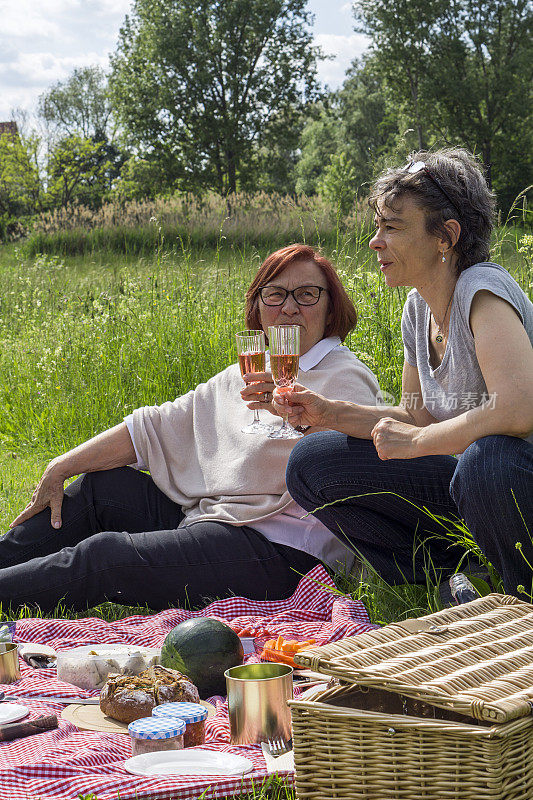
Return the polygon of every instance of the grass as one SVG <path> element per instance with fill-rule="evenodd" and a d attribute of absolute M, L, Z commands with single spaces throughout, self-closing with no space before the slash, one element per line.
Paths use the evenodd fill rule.
<path fill-rule="evenodd" d="M 180 195 L 126 203 L 110 202 L 95 210 L 81 206 L 70 207 L 40 214 L 33 220 L 31 232 L 22 246 L 26 255 L 31 256 L 42 253 L 65 255 L 93 254 L 100 251 L 130 255 L 150 255 L 158 247 L 159 233 L 163 234 L 168 249 L 180 249 L 182 241 L 192 248 L 207 247 L 216 248 L 223 238 L 242 248 L 250 244 L 274 250 L 282 241 L 326 242 L 335 248 L 338 238 L 338 219 L 330 204 L 319 197 L 297 197 L 261 193 L 236 195 L 225 198 L 211 192 L 200 196 Z M 358 201 L 353 212 L 342 222 L 355 229 L 363 204 Z"/>
<path fill-rule="evenodd" d="M 202 234 L 200 210 L 178 236 L 170 218 L 163 224 L 128 230 L 144 245 L 124 251 L 95 234 L 76 228 L 65 232 L 60 247 L 57 230 L 44 230 L 24 244 L 0 247 L 0 527 L 3 531 L 24 506 L 49 459 L 118 422 L 136 406 L 163 402 L 192 388 L 235 360 L 234 332 L 243 326 L 243 292 L 268 250 L 308 235 L 321 243 L 338 268 L 358 307 L 359 323 L 347 343 L 379 377 L 382 388 L 399 399 L 403 358 L 399 323 L 406 290 L 389 291 L 382 282 L 367 246 L 369 231 L 362 225 L 333 230 L 324 215 L 315 226 L 296 225 L 297 214 L 283 230 L 275 230 L 282 211 L 267 208 L 270 220 L 261 215 L 262 234 L 252 239 L 257 220 L 241 215 L 220 234 L 220 207 L 208 209 Z M 369 570 L 365 581 L 335 575 L 339 591 L 351 593 L 365 602 L 373 621 L 386 622 L 435 610 L 438 603 L 430 574 L 427 587 L 389 587 Z M 510 269 L 529 296 L 533 298 L 532 248 L 519 227 L 505 226 L 496 232 L 494 257 Z M 293 800 L 293 790 L 270 780 L 253 792 L 255 800 Z M 149 613 L 149 609 L 118 606 L 107 603 L 86 613 L 111 620 L 137 613 Z M 35 616 L 35 610 L 17 609 L 14 616 Z M 106 226 L 118 242 L 118 225 Z M 466 532 L 456 529 L 451 535 L 464 538 Z M 2 609 L 2 617 L 10 617 L 12 609 Z"/>
<path fill-rule="evenodd" d="M 49 254 L 29 256 L 18 245 L 0 247 L 0 459 L 0 524 L 3 530 L 25 504 L 48 459 L 116 423 L 137 406 L 162 402 L 185 392 L 235 360 L 234 332 L 243 326 L 243 294 L 249 282 L 268 250 L 258 245 L 241 245 L 220 237 L 216 247 L 185 247 L 175 240 L 171 248 L 159 226 L 155 249 L 150 256 L 130 256 L 104 251 L 69 257 Z M 362 226 L 337 232 L 334 248 L 323 247 L 336 264 L 358 308 L 358 326 L 346 342 L 380 379 L 381 388 L 399 399 L 403 358 L 400 330 L 401 312 L 407 290 L 389 290 L 384 286 L 368 247 L 368 231 Z M 494 241 L 495 259 L 503 261 L 529 295 L 533 297 L 532 248 L 520 229 L 509 226 L 498 229 Z M 287 242 L 280 237 L 274 246 Z"/>
<path fill-rule="evenodd" d="M 295 800 L 294 790 L 285 779 L 276 775 L 271 775 L 263 782 L 257 786 L 253 786 L 251 792 L 246 794 L 237 793 L 223 800 Z M 86 795 L 79 795 L 79 800 L 98 800 L 96 795 L 91 793 Z M 198 796 L 198 800 L 203 800 L 204 794 Z M 173 800 L 173 796 L 169 796 L 164 800 Z M 151 800 L 151 797 L 144 797 L 143 800 Z M 119 795 L 116 800 L 121 800 Z"/>

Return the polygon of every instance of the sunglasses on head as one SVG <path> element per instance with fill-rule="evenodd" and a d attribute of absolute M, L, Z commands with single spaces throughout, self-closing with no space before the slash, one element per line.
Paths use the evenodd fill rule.
<path fill-rule="evenodd" d="M 460 217 L 460 212 L 455 202 L 451 198 L 440 182 L 432 173 L 425 163 L 422 161 L 412 161 L 405 167 L 405 171 L 410 174 L 414 174 L 423 171 L 446 198 Z"/>

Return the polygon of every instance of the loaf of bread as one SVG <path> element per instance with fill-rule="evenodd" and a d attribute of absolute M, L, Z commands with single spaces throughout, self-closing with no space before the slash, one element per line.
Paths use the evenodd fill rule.
<path fill-rule="evenodd" d="M 201 700 L 196 686 L 185 676 L 176 670 L 165 668 L 161 666 L 153 666 L 136 676 L 116 675 L 110 675 L 100 694 L 100 707 L 103 713 L 112 718 L 122 722 L 129 723 L 140 718 L 150 716 L 154 707 L 167 702 L 190 702 L 197 703 Z"/>

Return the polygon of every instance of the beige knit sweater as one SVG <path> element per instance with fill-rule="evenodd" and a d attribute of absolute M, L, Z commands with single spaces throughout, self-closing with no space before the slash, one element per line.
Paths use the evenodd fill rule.
<path fill-rule="evenodd" d="M 188 393 L 160 406 L 146 406 L 133 411 L 133 428 L 135 444 L 155 483 L 167 496 L 182 507 L 185 515 L 182 525 L 202 520 L 216 520 L 235 525 L 248 525 L 280 512 L 292 501 L 285 484 L 285 470 L 289 455 L 297 440 L 273 440 L 261 435 L 245 435 L 240 429 L 251 421 L 251 413 L 239 394 L 243 384 L 238 366 L 234 364 Z M 356 402 L 368 405 L 375 405 L 378 384 L 374 374 L 345 347 L 337 347 L 329 352 L 314 368 L 297 376 L 299 383 L 329 398 Z M 269 416 L 275 425 L 278 418 Z"/>

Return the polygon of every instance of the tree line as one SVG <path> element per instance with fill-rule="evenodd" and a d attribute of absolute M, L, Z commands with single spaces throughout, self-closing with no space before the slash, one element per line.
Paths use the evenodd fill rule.
<path fill-rule="evenodd" d="M 314 44 L 306 0 L 137 0 L 123 24 L 107 73 L 97 67 L 77 68 L 66 81 L 57 83 L 41 96 L 37 109 L 42 132 L 22 128 L 17 136 L 5 131 L 0 137 L 0 231 L 18 218 L 78 202 L 95 208 L 107 200 L 125 201 L 169 193 L 214 191 L 224 196 L 237 192 L 267 191 L 288 194 L 322 194 L 346 214 L 379 168 L 402 159 L 412 150 L 459 144 L 479 154 L 503 211 L 533 179 L 532 132 L 533 11 L 529 0 L 357 0 L 353 5 L 354 29 L 369 36 L 371 44 L 363 59 L 354 60 L 339 91 L 331 91 L 319 85 L 316 68 L 323 55 Z"/>

